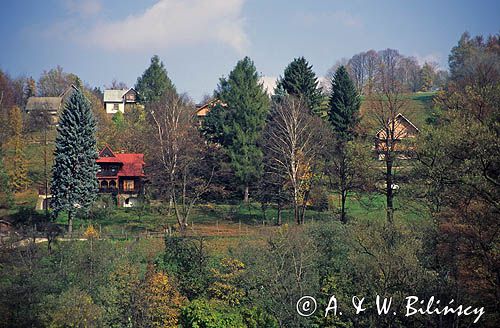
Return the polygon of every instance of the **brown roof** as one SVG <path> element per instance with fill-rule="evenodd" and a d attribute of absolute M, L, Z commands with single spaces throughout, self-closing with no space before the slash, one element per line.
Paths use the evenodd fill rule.
<path fill-rule="evenodd" d="M 39 110 L 50 110 L 57 111 L 60 109 L 62 102 L 62 97 L 30 97 L 27 102 L 25 109 L 26 111 Z"/>

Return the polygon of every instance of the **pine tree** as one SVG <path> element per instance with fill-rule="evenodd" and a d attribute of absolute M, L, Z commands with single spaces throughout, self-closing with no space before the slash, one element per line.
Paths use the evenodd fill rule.
<path fill-rule="evenodd" d="M 55 145 L 53 175 L 51 186 L 52 200 L 51 204 L 56 217 L 62 211 L 66 211 L 68 215 L 68 232 L 72 233 L 72 222 L 73 216 L 78 209 L 87 210 L 96 199 L 98 187 L 96 176 L 98 167 L 96 163 L 97 156 L 95 135 L 96 129 L 96 122 L 93 116 L 90 103 L 84 96 L 81 91 L 77 90 L 69 98 L 61 115 Z"/>
<path fill-rule="evenodd" d="M 176 90 L 174 85 L 170 79 L 164 66 L 157 55 L 156 55 L 151 58 L 151 64 L 144 72 L 142 76 L 138 78 L 134 89 L 138 92 L 138 99 L 143 103 L 150 103 L 159 100 L 166 90 L 170 90 L 174 91 Z"/>
<path fill-rule="evenodd" d="M 345 67 L 341 66 L 337 70 L 331 82 L 332 87 L 330 101 L 330 107 L 328 115 L 336 136 L 340 141 L 349 141 L 353 139 L 355 135 L 354 129 L 359 121 L 360 98 L 356 89 Z"/>
<path fill-rule="evenodd" d="M 337 187 L 341 197 L 341 222 L 347 222 L 345 206 L 348 191 L 350 187 L 349 181 L 352 180 L 353 170 L 352 171 L 353 160 L 348 143 L 354 139 L 355 135 L 355 129 L 359 121 L 360 98 L 356 88 L 344 66 L 340 66 L 335 73 L 331 83 L 331 87 L 330 108 L 328 114 L 329 120 L 332 126 L 335 137 L 335 150 L 332 152 L 333 156 L 333 167 L 338 180 Z"/>
<path fill-rule="evenodd" d="M 207 121 L 211 132 L 225 149 L 231 161 L 231 165 L 236 176 L 244 186 L 244 202 L 248 201 L 249 184 L 260 176 L 262 168 L 262 152 L 257 144 L 262 132 L 269 109 L 269 98 L 259 82 L 259 77 L 253 62 L 250 58 L 246 57 L 239 61 L 227 79 L 221 78 L 215 97 L 220 100 L 220 104 L 216 106 L 207 116 Z"/>
<path fill-rule="evenodd" d="M 12 136 L 8 146 L 12 150 L 13 156 L 11 160 L 12 165 L 10 171 L 11 188 L 15 191 L 20 192 L 26 190 L 30 181 L 28 177 L 28 165 L 24 150 L 23 129 L 23 120 L 21 111 L 19 107 L 15 106 L 10 110 L 9 120 L 12 131 Z"/>
<path fill-rule="evenodd" d="M 276 90 L 283 90 L 288 94 L 300 98 L 302 98 L 312 112 L 321 116 L 321 105 L 323 97 L 321 91 L 318 87 L 318 79 L 312 69 L 312 65 L 309 64 L 304 57 L 294 59 L 284 70 L 284 77 L 279 79 L 277 85 Z"/>

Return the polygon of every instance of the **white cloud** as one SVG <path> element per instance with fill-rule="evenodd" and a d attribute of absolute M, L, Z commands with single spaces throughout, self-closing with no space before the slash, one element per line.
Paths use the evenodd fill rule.
<path fill-rule="evenodd" d="M 277 82 L 277 77 L 273 76 L 261 76 L 260 79 L 260 81 L 263 85 L 265 91 L 270 95 L 274 94 L 274 90 L 276 86 Z"/>
<path fill-rule="evenodd" d="M 242 8 L 244 0 L 160 0 L 151 7 L 147 9 L 143 13 L 122 18 L 117 17 L 111 22 L 103 22 L 95 26 L 87 35 L 87 39 L 91 44 L 95 44 L 107 50 L 140 50 L 146 48 L 156 50 L 165 49 L 177 45 L 196 44 L 200 42 L 220 42 L 230 46 L 240 53 L 244 52 L 248 45 L 248 40 L 243 28 Z"/>

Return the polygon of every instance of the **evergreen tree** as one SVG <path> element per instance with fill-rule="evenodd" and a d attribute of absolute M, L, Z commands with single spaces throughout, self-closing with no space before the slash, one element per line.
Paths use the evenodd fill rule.
<path fill-rule="evenodd" d="M 175 91 L 175 87 L 168 75 L 163 63 L 156 54 L 151 59 L 151 64 L 144 72 L 142 76 L 138 78 L 134 89 L 138 92 L 139 101 L 143 103 L 150 103 L 159 100 L 166 90 L 170 90 Z"/>
<path fill-rule="evenodd" d="M 231 166 L 240 182 L 244 185 L 244 202 L 248 201 L 249 184 L 260 176 L 262 168 L 262 152 L 258 145 L 269 108 L 269 98 L 264 90 L 253 62 L 250 58 L 246 57 L 239 61 L 227 79 L 222 77 L 214 97 L 221 101 L 207 116 L 207 129 L 211 134 L 225 149 L 231 161 Z"/>
<path fill-rule="evenodd" d="M 73 216 L 78 209 L 87 210 L 94 201 L 97 195 L 98 184 L 96 177 L 98 167 L 96 163 L 97 158 L 95 133 L 96 129 L 96 122 L 93 116 L 90 102 L 84 96 L 81 91 L 77 90 L 69 98 L 61 115 L 55 145 L 53 175 L 51 186 L 52 200 L 51 204 L 56 217 L 62 211 L 66 211 L 68 215 L 68 227 L 70 234 L 72 230 L 72 222 Z"/>
<path fill-rule="evenodd" d="M 352 184 L 350 183 L 353 179 L 353 175 L 358 173 L 358 170 L 353 170 L 355 158 L 354 158 L 348 143 L 354 139 L 356 126 L 359 122 L 360 99 L 356 88 L 344 66 L 340 66 L 335 73 L 331 83 L 331 87 L 330 108 L 328 114 L 329 120 L 332 126 L 335 137 L 332 165 L 332 170 L 335 174 L 337 183 L 335 184 L 341 196 L 341 221 L 345 223 L 347 221 L 346 216 L 345 204 L 348 192 Z"/>
<path fill-rule="evenodd" d="M 321 91 L 318 87 L 318 79 L 312 69 L 312 65 L 309 64 L 304 57 L 294 59 L 284 70 L 284 77 L 279 79 L 275 91 L 279 89 L 281 94 L 283 90 L 288 94 L 300 98 L 302 98 L 312 112 L 321 116 L 321 105 L 323 97 Z"/>
<path fill-rule="evenodd" d="M 15 106 L 10 110 L 9 120 L 12 131 L 12 136 L 8 146 L 12 151 L 12 157 L 11 161 L 12 165 L 10 171 L 11 188 L 15 191 L 21 192 L 26 190 L 30 181 L 28 177 L 28 165 L 24 150 L 23 129 L 23 120 L 21 111 L 19 107 Z"/>
<path fill-rule="evenodd" d="M 345 141 L 349 141 L 353 139 L 355 135 L 354 129 L 359 121 L 360 98 L 356 89 L 345 67 L 341 66 L 337 70 L 331 82 L 332 86 L 330 100 L 330 107 L 328 115 L 336 136 L 338 140 Z"/>

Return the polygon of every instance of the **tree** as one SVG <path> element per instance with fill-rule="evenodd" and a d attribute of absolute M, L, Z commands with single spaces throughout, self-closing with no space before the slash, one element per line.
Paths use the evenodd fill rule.
<path fill-rule="evenodd" d="M 75 287 L 72 287 L 64 292 L 56 299 L 50 298 L 54 305 L 53 309 L 44 314 L 47 327 L 100 327 L 102 318 L 102 309 L 94 303 L 91 296 L 87 293 Z"/>
<path fill-rule="evenodd" d="M 12 136 L 9 142 L 10 149 L 12 154 L 10 170 L 10 180 L 12 188 L 15 191 L 21 192 L 26 190 L 30 182 L 28 175 L 28 163 L 24 151 L 23 128 L 23 120 L 21 110 L 16 106 L 11 109 L 9 117 L 10 124 L 12 131 Z"/>
<path fill-rule="evenodd" d="M 114 78 L 110 84 L 106 86 L 106 89 L 117 90 L 121 90 L 128 89 L 128 87 L 126 83 L 121 81 L 118 81 L 115 79 Z"/>
<path fill-rule="evenodd" d="M 434 63 L 430 63 L 426 62 L 423 66 L 421 71 L 422 79 L 422 91 L 431 91 L 435 81 L 436 77 L 436 65 L 438 65 Z"/>
<path fill-rule="evenodd" d="M 299 98 L 303 98 L 303 100 L 311 112 L 320 115 L 320 109 L 323 97 L 321 91 L 318 87 L 318 79 L 312 69 L 312 65 L 309 64 L 304 57 L 300 57 L 294 59 L 285 69 L 283 78 L 278 79 L 277 88 L 282 88 L 287 94 Z"/>
<path fill-rule="evenodd" d="M 124 116 L 121 111 L 117 111 L 112 117 L 112 121 L 114 125 L 115 129 L 116 129 L 119 131 L 123 130 L 125 124 L 124 120 Z"/>
<path fill-rule="evenodd" d="M 139 307 L 140 314 L 137 321 L 139 327 L 147 327 L 170 328 L 178 327 L 178 322 L 181 308 L 185 300 L 173 286 L 171 280 L 168 275 L 162 272 L 156 272 L 153 265 L 149 264 L 147 270 L 143 283 L 140 287 L 137 303 L 135 306 Z"/>
<path fill-rule="evenodd" d="M 11 187 L 9 179 L 9 176 L 5 170 L 4 161 L 3 151 L 0 148 L 0 208 L 9 208 L 13 203 L 13 199 Z"/>
<path fill-rule="evenodd" d="M 498 35 L 491 37 L 487 43 L 477 37 L 471 41 L 470 36 L 466 35 L 460 39 L 457 47 L 453 48 L 449 60 L 452 75 L 449 83 L 445 90 L 439 92 L 437 99 L 439 106 L 445 110 L 439 125 L 424 132 L 419 138 L 416 150 L 418 161 L 414 169 L 415 182 L 414 193 L 422 198 L 429 207 L 436 224 L 437 237 L 432 240 L 436 254 L 436 267 L 452 281 L 449 293 L 455 296 L 458 291 L 465 301 L 485 304 L 485 314 L 487 318 L 483 319 L 483 325 L 493 327 L 499 319 L 500 297 L 499 293 L 498 244 L 500 227 L 498 217 L 500 193 L 499 185 L 500 155 L 499 141 L 500 137 L 498 109 L 500 105 L 500 54 L 498 46 Z"/>
<path fill-rule="evenodd" d="M 68 232 L 72 234 L 72 222 L 73 216 L 78 209 L 88 210 L 97 197 L 98 183 L 96 177 L 98 167 L 96 163 L 97 155 L 95 134 L 96 130 L 96 122 L 93 116 L 90 103 L 84 96 L 81 91 L 77 90 L 70 96 L 60 117 L 55 144 L 54 159 L 51 187 L 52 199 L 51 204 L 56 217 L 62 211 L 66 211 L 68 215 Z"/>
<path fill-rule="evenodd" d="M 394 187 L 395 183 L 394 164 L 396 156 L 403 130 L 398 128 L 398 123 L 397 119 L 398 114 L 404 114 L 408 101 L 404 94 L 405 89 L 403 85 L 398 79 L 396 74 L 400 59 L 399 53 L 396 50 L 388 49 L 381 52 L 381 60 L 378 67 L 377 78 L 373 94 L 368 98 L 369 114 L 374 123 L 374 127 L 379 131 L 383 139 L 383 152 L 382 156 L 385 163 L 385 174 L 386 216 L 389 223 L 393 223 L 394 201 Z"/>
<path fill-rule="evenodd" d="M 32 97 L 36 96 L 36 84 L 35 80 L 31 77 L 27 79 L 25 87 L 25 100 L 30 99 L 28 98 Z"/>
<path fill-rule="evenodd" d="M 348 65 L 352 74 L 352 79 L 357 89 L 358 93 L 361 93 L 366 82 L 366 54 L 363 52 L 355 55 L 349 60 Z M 346 70 L 345 66 L 340 66 L 345 68 Z"/>
<path fill-rule="evenodd" d="M 338 183 L 336 184 L 341 197 L 341 221 L 346 223 L 346 215 L 345 204 L 348 192 L 352 186 L 353 175 L 358 172 L 354 172 L 352 160 L 355 160 L 353 156 L 347 156 L 354 149 L 348 150 L 348 143 L 354 139 L 356 134 L 356 128 L 359 122 L 360 99 L 357 91 L 344 66 L 341 66 L 337 71 L 332 81 L 329 116 L 329 120 L 332 126 L 335 137 L 335 148 L 332 153 L 334 158 L 333 163 L 335 167 L 335 171 L 338 175 Z"/>
<path fill-rule="evenodd" d="M 39 79 L 38 84 L 38 90 L 40 96 L 51 97 L 57 97 L 61 95 L 71 84 L 75 84 L 78 78 L 75 74 L 71 73 L 66 73 L 61 66 L 56 66 L 58 67 L 43 72 Z"/>
<path fill-rule="evenodd" d="M 291 195 L 294 211 L 294 219 L 297 224 L 303 223 L 303 217 L 300 215 L 307 203 L 307 198 L 306 194 L 310 188 L 311 170 L 318 155 L 322 148 L 322 143 L 320 138 L 318 138 L 318 125 L 321 126 L 320 119 L 309 114 L 309 110 L 303 101 L 293 96 L 287 96 L 278 102 L 273 104 L 271 112 L 265 132 L 265 148 L 270 158 L 270 169 L 283 180 L 291 191 Z M 277 182 L 282 182 L 278 178 Z"/>
<path fill-rule="evenodd" d="M 208 190 L 213 172 L 207 176 L 200 174 L 199 168 L 203 166 L 202 162 L 204 155 L 205 147 L 196 128 L 194 114 L 194 107 L 185 95 L 179 95 L 171 90 L 162 95 L 162 99 L 146 106 L 153 126 L 152 132 L 155 143 L 153 158 L 155 165 L 153 174 L 157 177 L 155 183 L 160 191 L 172 205 L 178 223 L 181 230 L 186 228 L 192 208 L 202 195 Z"/>
<path fill-rule="evenodd" d="M 209 113 L 205 125 L 205 130 L 211 139 L 220 143 L 224 148 L 230 158 L 231 166 L 237 178 L 244 187 L 243 199 L 245 203 L 249 201 L 249 185 L 260 177 L 262 169 L 262 152 L 258 145 L 269 108 L 269 99 L 261 84 L 253 62 L 250 58 L 246 57 L 239 61 L 227 78 L 221 78 L 217 89 L 213 95 L 220 101 Z"/>
<path fill-rule="evenodd" d="M 143 103 L 151 103 L 159 100 L 166 91 L 171 91 L 176 92 L 175 87 L 169 77 L 163 63 L 156 54 L 151 59 L 150 65 L 144 72 L 142 76 L 138 78 L 134 89 L 138 92 L 139 101 Z"/>

